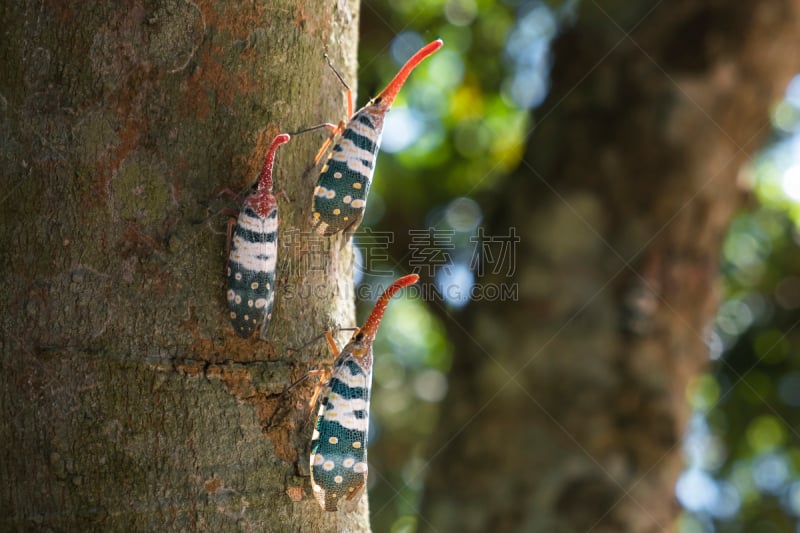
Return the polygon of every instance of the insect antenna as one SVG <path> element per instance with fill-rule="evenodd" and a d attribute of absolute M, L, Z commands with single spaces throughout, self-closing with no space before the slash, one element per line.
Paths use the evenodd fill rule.
<path fill-rule="evenodd" d="M 346 94 L 348 103 L 347 116 L 349 118 L 353 116 L 354 110 L 353 94 L 351 89 L 342 76 L 334 66 L 331 61 L 329 56 L 326 52 L 324 56 L 329 67 L 334 73 L 346 90 Z"/>

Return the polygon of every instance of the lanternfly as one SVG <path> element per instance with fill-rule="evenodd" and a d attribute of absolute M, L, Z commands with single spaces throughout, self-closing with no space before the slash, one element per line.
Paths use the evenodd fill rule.
<path fill-rule="evenodd" d="M 250 337 L 260 324 L 260 336 L 264 336 L 271 320 L 273 303 L 277 249 L 278 211 L 277 202 L 272 192 L 273 185 L 272 172 L 277 148 L 290 140 L 289 134 L 278 134 L 268 149 L 258 180 L 256 188 L 244 201 L 237 220 L 229 222 L 229 256 L 227 272 L 228 277 L 227 298 L 231 322 L 237 335 L 246 338 Z M 234 225 L 232 237 L 230 227 Z"/>
<path fill-rule="evenodd" d="M 355 231 L 363 218 L 382 133 L 385 116 L 412 70 L 426 58 L 441 48 L 443 42 L 437 39 L 424 47 L 410 58 L 383 91 L 351 116 L 347 125 L 331 126 L 335 135 L 341 132 L 341 137 L 334 145 L 317 181 L 312 202 L 312 214 L 311 225 L 318 234 L 328 236 L 345 230 Z M 352 113 L 352 97 L 348 89 L 348 112 Z M 316 156 L 321 157 L 327 147 L 327 142 Z"/>
<path fill-rule="evenodd" d="M 364 325 L 356 331 L 348 344 L 339 353 L 330 333 L 327 334 L 328 342 L 337 355 L 328 381 L 322 385 L 320 407 L 313 435 L 310 461 L 312 490 L 315 498 L 325 511 L 335 511 L 340 508 L 349 512 L 355 509 L 366 487 L 368 471 L 367 460 L 367 436 L 369 421 L 369 406 L 373 356 L 373 341 L 387 305 L 394 294 L 402 288 L 417 282 L 419 278 L 415 273 L 398 279 L 387 288 L 378 300 Z"/>

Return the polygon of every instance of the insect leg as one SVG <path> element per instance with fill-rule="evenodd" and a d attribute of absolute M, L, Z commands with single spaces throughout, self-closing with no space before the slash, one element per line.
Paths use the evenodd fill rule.
<path fill-rule="evenodd" d="M 338 357 L 340 352 L 338 348 L 331 332 L 332 331 L 326 331 L 325 335 L 328 343 L 331 348 L 332 352 L 334 353 L 334 357 Z"/>
<path fill-rule="evenodd" d="M 336 136 L 340 134 L 344 131 L 345 127 L 345 121 L 340 121 L 338 125 L 334 126 L 331 124 L 326 124 L 325 127 L 331 128 L 331 134 L 326 140 L 315 156 L 314 161 L 315 166 L 320 160 L 332 143 Z"/>
<path fill-rule="evenodd" d="M 316 369 L 308 371 L 307 376 L 321 376 L 319 381 L 315 387 L 310 401 L 309 402 L 309 409 L 311 413 L 323 389 L 331 378 L 332 371 L 328 369 Z"/>
<path fill-rule="evenodd" d="M 230 257 L 231 246 L 233 238 L 233 231 L 238 221 L 234 218 L 229 218 L 227 223 L 226 234 L 226 256 Z M 226 266 L 227 269 L 227 263 Z"/>

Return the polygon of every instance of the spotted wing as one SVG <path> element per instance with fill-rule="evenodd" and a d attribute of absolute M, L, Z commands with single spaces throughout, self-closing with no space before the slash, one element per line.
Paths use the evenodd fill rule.
<path fill-rule="evenodd" d="M 363 369 L 351 355 L 343 350 L 334 366 L 332 376 L 322 394 L 321 403 L 312 440 L 311 463 L 311 483 L 314 496 L 324 510 L 335 511 L 340 508 L 348 512 L 355 509 L 366 487 L 368 471 L 367 460 L 367 438 L 369 414 L 369 397 L 371 381 L 371 369 Z"/>
<path fill-rule="evenodd" d="M 319 177 L 312 202 L 312 226 L 318 234 L 328 236 L 350 228 L 355 229 L 363 217 L 381 138 L 383 123 L 382 119 L 362 109 L 354 115 L 353 119 L 348 123 L 339 141 L 335 143 L 328 160 Z"/>
<path fill-rule="evenodd" d="M 235 331 L 240 337 L 249 338 L 261 322 L 261 335 L 263 336 L 268 328 L 272 313 L 277 252 L 277 208 L 271 210 L 266 217 L 260 217 L 252 208 L 245 206 L 237 220 L 230 250 L 228 265 L 228 284 L 227 297 L 231 321 Z"/>

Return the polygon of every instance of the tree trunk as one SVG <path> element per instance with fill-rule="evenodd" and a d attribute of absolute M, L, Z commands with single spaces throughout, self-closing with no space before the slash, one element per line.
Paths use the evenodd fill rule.
<path fill-rule="evenodd" d="M 495 200 L 487 201 L 487 235 L 504 236 L 513 226 L 521 237 L 513 280 L 488 276 L 477 283 L 517 283 L 518 302 L 476 302 L 450 323 L 457 356 L 439 433 L 432 450 L 421 529 L 435 531 L 647 532 L 671 530 L 679 508 L 672 491 L 681 466 L 681 441 L 687 418 L 686 384 L 709 360 L 704 340 L 716 305 L 717 260 L 726 225 L 745 195 L 739 188 L 749 158 L 770 130 L 770 103 L 781 96 L 790 76 L 800 69 L 800 1 L 736 2 L 680 0 L 668 2 L 582 2 L 575 26 L 558 40 L 554 55 L 553 83 L 548 106 L 535 112 L 538 122 L 522 167 Z"/>
<path fill-rule="evenodd" d="M 295 138 L 277 153 L 276 176 L 281 222 L 275 310 L 267 342 L 235 337 L 229 321 L 225 293 L 225 199 L 217 195 L 223 189 L 243 190 L 251 185 L 275 134 L 338 119 L 344 115 L 343 89 L 322 58 L 326 47 L 347 80 L 354 85 L 359 3 L 355 0 L 319 1 L 196 2 L 185 0 L 106 2 L 32 2 L 13 0 L 0 6 L 2 76 L 0 80 L 0 129 L 3 185 L 0 236 L 2 319 L 0 474 L 0 530 L 369 531 L 366 500 L 352 516 L 322 512 L 310 494 L 307 465 L 311 426 L 306 406 L 311 382 L 281 393 L 307 370 L 333 360 L 324 342 L 308 343 L 330 325 L 353 325 L 352 248 L 344 239 L 312 239 L 307 234 L 314 174 L 307 171 L 323 136 L 314 133 Z"/>

